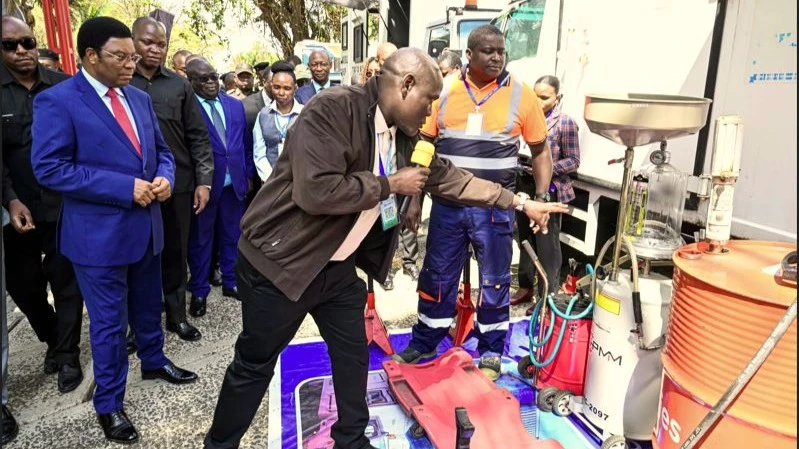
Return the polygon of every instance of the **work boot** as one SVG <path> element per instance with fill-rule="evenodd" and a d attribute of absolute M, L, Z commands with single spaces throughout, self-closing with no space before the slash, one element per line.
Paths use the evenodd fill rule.
<path fill-rule="evenodd" d="M 500 377 L 501 369 L 501 358 L 498 356 L 482 356 L 480 360 L 478 367 L 491 381 L 496 381 Z"/>
<path fill-rule="evenodd" d="M 417 364 L 420 360 L 433 357 L 437 354 L 435 350 L 428 353 L 422 353 L 409 346 L 401 352 L 393 355 L 392 358 L 395 361 L 399 363 L 410 364 Z"/>
<path fill-rule="evenodd" d="M 185 290 L 180 289 L 164 297 L 166 308 L 166 329 L 171 332 L 175 332 L 181 339 L 188 341 L 195 341 L 201 339 L 201 333 L 195 327 L 188 323 L 186 316 L 186 303 Z"/>

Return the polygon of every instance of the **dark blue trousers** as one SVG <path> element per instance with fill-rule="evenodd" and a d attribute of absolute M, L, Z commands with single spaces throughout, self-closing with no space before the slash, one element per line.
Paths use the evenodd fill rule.
<path fill-rule="evenodd" d="M 98 267 L 73 264 L 77 281 L 89 314 L 90 328 L 90 338 L 96 387 L 93 400 L 97 413 L 106 414 L 121 410 L 123 406 L 128 368 L 128 357 L 126 347 L 126 332 L 129 324 L 134 331 L 142 370 L 154 370 L 162 367 L 169 362 L 163 352 L 164 337 L 161 322 L 161 278 L 160 255 L 154 256 L 151 242 L 143 258 L 134 264 L 108 267 Z"/>
<path fill-rule="evenodd" d="M 478 301 L 476 331 L 478 339 L 478 351 L 481 356 L 497 356 L 503 353 L 505 336 L 509 327 L 509 291 L 511 278 L 510 269 L 512 254 L 514 211 L 473 207 L 452 206 L 434 199 L 431 211 L 427 241 L 427 251 L 418 282 L 419 300 L 418 304 L 419 322 L 413 326 L 411 347 L 423 353 L 432 352 L 447 334 L 456 314 L 457 294 L 463 267 L 467 260 L 469 243 L 473 246 L 480 270 L 480 296 Z"/>
<path fill-rule="evenodd" d="M 211 288 L 208 277 L 211 269 L 211 261 L 214 235 L 218 241 L 219 263 L 223 281 L 223 287 L 229 289 L 236 287 L 235 273 L 234 269 L 238 252 L 237 246 L 240 235 L 240 222 L 245 209 L 245 202 L 238 199 L 232 186 L 223 187 L 221 196 L 211 199 L 203 212 L 193 217 L 189 238 L 188 263 L 191 276 L 186 288 L 197 297 L 207 297 L 210 293 Z"/>

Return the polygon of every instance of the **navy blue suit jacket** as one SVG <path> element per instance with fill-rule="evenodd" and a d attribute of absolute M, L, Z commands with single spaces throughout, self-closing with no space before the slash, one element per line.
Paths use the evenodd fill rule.
<path fill-rule="evenodd" d="M 246 199 L 248 185 L 248 181 L 255 176 L 255 168 L 253 156 L 252 130 L 248 127 L 244 107 L 242 102 L 220 91 L 218 97 L 225 115 L 225 136 L 227 147 L 223 144 L 213 124 L 212 120 L 201 105 L 203 115 L 210 137 L 214 158 L 214 173 L 211 194 L 212 198 L 217 199 L 221 196 L 226 172 L 229 171 L 232 179 L 232 185 L 237 197 L 242 201 Z"/>
<path fill-rule="evenodd" d="M 133 202 L 134 179 L 138 178 L 152 182 L 155 177 L 165 177 L 173 186 L 175 167 L 173 155 L 163 139 L 149 95 L 133 87 L 122 88 L 134 118 L 142 152 L 140 156 L 110 111 L 80 71 L 77 75 L 37 95 L 33 104 L 32 145 L 31 156 L 34 173 L 40 184 L 62 194 L 63 205 L 58 224 L 58 250 L 74 263 L 91 266 L 114 266 L 132 264 L 143 258 L 152 238 L 153 254 L 159 254 L 163 248 L 163 226 L 160 203 L 156 201 L 144 208 Z"/>
<path fill-rule="evenodd" d="M 309 83 L 297 89 L 295 95 L 295 99 L 300 103 L 304 105 L 317 93 L 313 85 L 313 83 Z"/>

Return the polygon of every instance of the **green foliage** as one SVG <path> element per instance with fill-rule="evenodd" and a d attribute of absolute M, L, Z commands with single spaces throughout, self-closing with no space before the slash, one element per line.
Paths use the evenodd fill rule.
<path fill-rule="evenodd" d="M 251 50 L 234 55 L 232 61 L 233 65 L 241 63 L 246 63 L 250 65 L 253 65 L 259 62 L 274 62 L 279 59 L 277 55 L 271 52 L 271 48 L 268 48 L 262 41 L 257 41 Z"/>

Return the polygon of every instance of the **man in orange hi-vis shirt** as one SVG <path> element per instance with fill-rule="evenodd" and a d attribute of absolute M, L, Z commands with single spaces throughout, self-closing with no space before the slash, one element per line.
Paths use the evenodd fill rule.
<path fill-rule="evenodd" d="M 536 200 L 546 202 L 552 171 L 551 153 L 547 147 L 547 128 L 540 104 L 532 88 L 513 78 L 505 69 L 505 38 L 495 26 L 486 25 L 477 28 L 470 34 L 466 54 L 470 62 L 460 73 L 446 80 L 441 96 L 432 106 L 432 113 L 421 129 L 422 137 L 435 142 L 437 155 L 481 178 L 496 182 L 514 191 L 520 138 L 529 145 L 533 158 L 533 169 L 536 182 Z M 499 377 L 505 338 L 509 325 L 509 299 L 514 219 L 514 210 L 488 209 L 464 206 L 434 196 L 429 225 L 427 251 L 418 284 L 419 300 L 418 317 L 409 346 L 393 358 L 400 363 L 414 363 L 435 355 L 437 346 L 447 333 L 456 314 L 456 303 L 461 271 L 467 260 L 468 245 L 472 244 L 480 269 L 480 300 L 477 306 L 477 332 L 481 371 L 494 381 Z"/>

